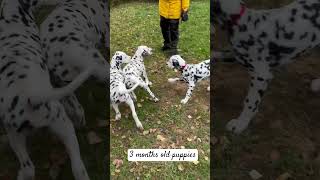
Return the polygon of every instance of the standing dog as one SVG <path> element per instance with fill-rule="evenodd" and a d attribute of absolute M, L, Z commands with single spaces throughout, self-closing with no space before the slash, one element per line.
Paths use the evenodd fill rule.
<path fill-rule="evenodd" d="M 128 88 L 132 88 L 135 84 L 139 83 L 139 86 L 143 87 L 149 94 L 153 99 L 156 102 L 160 100 L 155 96 L 151 90 L 150 91 L 149 85 L 152 85 L 147 76 L 146 70 L 144 64 L 144 57 L 152 54 L 152 49 L 146 46 L 139 46 L 132 59 L 123 69 L 123 71 L 125 75 L 125 83 L 127 87 Z M 131 93 L 132 97 L 136 100 L 136 95 L 132 92 Z"/>
<path fill-rule="evenodd" d="M 251 81 L 249 91 L 244 103 L 244 107 L 242 112 L 237 119 L 232 120 L 226 125 L 227 129 L 236 133 L 240 133 L 247 128 L 248 125 L 257 112 L 264 93 L 273 77 L 272 69 L 292 62 L 294 58 L 308 50 L 320 44 L 320 2 L 317 0 L 297 0 L 286 6 L 278 9 L 264 10 L 255 10 L 249 9 L 239 0 L 212 0 L 213 5 L 211 10 L 213 19 L 229 32 L 229 40 L 233 49 L 233 53 L 237 61 L 246 67 L 251 77 Z"/>
<path fill-rule="evenodd" d="M 97 47 L 108 34 L 108 15 L 107 0 L 69 0 L 67 1 L 62 1 L 50 14 L 41 25 L 40 29 L 45 58 L 46 58 L 49 69 L 57 86 L 62 86 L 73 80 L 76 76 L 88 67 L 94 67 L 95 71 L 91 74 L 104 84 L 109 77 L 109 66 L 107 62 L 100 52 Z M 69 97 L 65 98 L 61 101 L 70 117 L 76 123 L 83 125 L 85 121 L 83 110 L 75 95 L 70 95 Z"/>
<path fill-rule="evenodd" d="M 26 138 L 32 129 L 46 127 L 60 139 L 64 144 L 71 159 L 72 168 L 75 179 L 80 180 L 89 180 L 86 170 L 80 156 L 77 138 L 72 124 L 59 101 L 59 99 L 71 93 L 84 82 L 91 72 L 90 68 L 86 70 L 77 78 L 65 87 L 57 89 L 53 88 L 50 82 L 49 72 L 42 54 L 41 44 L 38 29 L 34 21 L 33 10 L 40 3 L 36 0 L 2 0 L 0 12 L 0 24 L 2 31 L 0 34 L 0 45 L 1 49 L 0 54 L 1 59 L 0 64 L 0 118 L 8 135 L 10 144 L 16 155 L 20 163 L 20 169 L 18 173 L 18 180 L 34 179 L 35 173 L 35 169 L 27 151 L 26 142 Z"/>
<path fill-rule="evenodd" d="M 135 88 L 139 86 L 139 82 L 134 85 L 130 90 L 126 88 L 124 75 L 121 69 L 121 65 L 124 63 L 129 63 L 131 59 L 131 57 L 127 55 L 123 52 L 117 51 L 113 57 L 112 58 L 111 62 L 110 79 L 110 99 L 112 106 L 116 113 L 116 120 L 120 120 L 121 118 L 121 114 L 118 107 L 118 104 L 124 102 L 129 105 L 130 109 L 131 109 L 133 118 L 135 121 L 137 127 L 141 130 L 143 130 L 143 127 L 136 113 L 134 103 L 130 94 Z"/>
<path fill-rule="evenodd" d="M 167 65 L 170 68 L 179 70 L 181 73 L 181 77 L 177 78 L 170 78 L 169 77 L 168 82 L 173 83 L 177 81 L 183 81 L 187 83 L 188 85 L 188 89 L 186 95 L 186 97 L 182 100 L 181 101 L 182 104 L 186 104 L 190 98 L 194 89 L 196 83 L 204 79 L 206 79 L 210 78 L 210 60 L 206 60 L 198 64 L 186 64 L 185 60 L 180 57 L 182 56 L 178 55 L 174 55 L 168 60 Z M 210 85 L 206 90 L 210 91 Z"/>

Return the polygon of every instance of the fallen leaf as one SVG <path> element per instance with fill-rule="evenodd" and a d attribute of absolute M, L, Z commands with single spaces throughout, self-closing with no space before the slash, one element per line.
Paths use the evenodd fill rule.
<path fill-rule="evenodd" d="M 162 121 L 157 121 L 157 125 L 158 123 L 160 126 L 161 122 Z"/>
<path fill-rule="evenodd" d="M 145 135 L 149 134 L 149 130 L 145 130 L 144 132 L 143 130 L 143 135 Z"/>
<path fill-rule="evenodd" d="M 139 103 L 137 103 L 137 107 L 140 108 L 143 106 Z"/>
<path fill-rule="evenodd" d="M 178 167 L 179 170 L 182 171 L 184 170 L 184 168 L 182 164 L 179 164 Z"/>
<path fill-rule="evenodd" d="M 258 180 L 258 179 L 262 178 L 262 175 L 256 170 L 251 170 L 249 173 L 250 177 L 254 180 Z"/>
<path fill-rule="evenodd" d="M 159 140 L 163 142 L 166 141 L 166 137 L 165 139 L 162 135 L 157 135 L 157 140 Z"/>
<path fill-rule="evenodd" d="M 118 168 L 123 164 L 123 160 L 119 159 L 115 159 L 113 162 L 113 166 L 114 164 L 116 168 Z"/>
<path fill-rule="evenodd" d="M 199 161 L 193 161 L 193 165 L 194 163 L 195 165 L 199 164 Z"/>
<path fill-rule="evenodd" d="M 206 156 L 204 156 L 204 159 L 207 161 L 210 159 Z"/>
<path fill-rule="evenodd" d="M 287 172 L 282 174 L 275 180 L 287 180 L 292 177 L 291 176 L 291 175 Z"/>
<path fill-rule="evenodd" d="M 87 139 L 90 145 L 98 144 L 102 142 L 102 140 L 95 132 L 91 131 L 87 134 Z"/>
<path fill-rule="evenodd" d="M 191 142 L 193 139 L 194 138 L 187 138 L 187 141 Z"/>
<path fill-rule="evenodd" d="M 120 169 L 115 169 L 116 174 L 117 173 L 120 173 Z"/>
<path fill-rule="evenodd" d="M 188 118 L 191 119 L 193 117 L 190 115 L 188 115 Z"/>

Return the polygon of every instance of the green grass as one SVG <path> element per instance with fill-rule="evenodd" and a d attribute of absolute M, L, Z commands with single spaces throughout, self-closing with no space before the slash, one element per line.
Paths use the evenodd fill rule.
<path fill-rule="evenodd" d="M 130 110 L 126 105 L 119 106 L 122 114 L 122 118 L 119 123 L 114 121 L 114 113 L 111 109 L 111 159 L 110 163 L 112 179 L 131 179 L 138 177 L 145 179 L 209 179 L 209 156 L 210 152 L 209 141 L 209 92 L 206 92 L 207 82 L 200 83 L 197 87 L 187 105 L 181 106 L 180 101 L 184 96 L 186 92 L 186 85 L 182 83 L 175 85 L 168 84 L 166 79 L 178 75 L 166 67 L 166 62 L 168 58 L 160 49 L 162 45 L 162 37 L 159 24 L 158 3 L 143 3 L 139 2 L 122 4 L 111 8 L 111 55 L 118 50 L 123 51 L 132 56 L 139 45 L 146 45 L 153 48 L 153 54 L 145 59 L 145 64 L 149 78 L 153 83 L 151 90 L 160 98 L 160 102 L 156 103 L 147 98 L 148 94 L 139 88 L 136 91 L 138 102 L 142 107 L 138 108 L 136 103 L 137 114 L 143 125 L 145 130 L 156 129 L 155 132 L 145 135 L 138 131 L 132 118 Z M 180 29 L 180 40 L 179 44 L 180 54 L 185 58 L 188 63 L 196 63 L 209 58 L 210 41 L 209 18 L 209 1 L 192 1 L 189 16 L 189 21 L 181 24 Z M 197 148 L 199 151 L 199 164 L 196 165 L 190 162 L 142 162 L 136 163 L 127 161 L 127 156 L 126 151 L 130 148 L 158 148 L 160 147 L 165 148 L 185 146 L 185 148 Z M 120 168 L 116 169 L 112 163 L 114 159 L 122 159 L 124 162 Z M 168 141 L 162 142 L 156 139 L 157 135 L 163 135 Z M 186 139 L 195 136 L 201 139 L 190 142 Z M 179 163 L 184 167 L 183 171 L 178 170 Z M 189 114 L 193 117 L 191 119 L 187 118 Z"/>

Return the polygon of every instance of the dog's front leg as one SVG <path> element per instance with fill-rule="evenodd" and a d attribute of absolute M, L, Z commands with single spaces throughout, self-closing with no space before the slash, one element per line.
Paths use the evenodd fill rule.
<path fill-rule="evenodd" d="M 57 114 L 54 121 L 52 121 L 52 122 L 49 126 L 50 131 L 54 133 L 62 142 L 64 144 L 71 161 L 72 170 L 74 177 L 75 180 L 90 180 L 85 167 L 81 158 L 79 146 L 75 131 L 72 123 L 65 112 L 63 107 L 61 104 L 57 104 L 56 108 L 57 110 Z"/>
<path fill-rule="evenodd" d="M 145 81 L 149 87 L 150 85 L 151 87 L 152 83 L 151 80 L 150 82 L 147 76 L 146 70 L 143 71 L 143 76 L 145 80 Z"/>
<path fill-rule="evenodd" d="M 260 104 L 264 93 L 267 88 L 268 84 L 272 78 L 272 76 L 271 72 L 267 71 L 267 73 L 251 73 L 251 81 L 249 91 L 244 103 L 244 107 L 243 110 L 238 118 L 232 120 L 227 123 L 226 127 L 228 130 L 238 134 L 245 130 L 249 124 L 251 120 L 255 115 L 258 111 L 259 104 Z"/>
<path fill-rule="evenodd" d="M 189 82 L 188 85 L 189 85 L 188 88 L 186 95 L 186 97 L 182 100 L 181 101 L 182 104 L 186 104 L 190 98 L 192 94 L 192 90 L 193 91 L 195 86 L 194 82 Z"/>
<path fill-rule="evenodd" d="M 35 169 L 33 164 L 28 154 L 26 147 L 26 137 L 23 133 L 19 133 L 14 130 L 10 129 L 10 131 L 8 128 L 8 136 L 9 142 L 18 159 L 20 163 L 20 170 L 19 170 L 17 179 L 19 180 L 34 179 L 35 173 Z"/>

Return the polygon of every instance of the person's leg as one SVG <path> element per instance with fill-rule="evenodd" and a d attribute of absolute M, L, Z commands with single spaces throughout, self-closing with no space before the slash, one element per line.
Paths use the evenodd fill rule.
<path fill-rule="evenodd" d="M 170 29 L 169 29 L 170 27 L 169 20 L 161 16 L 160 17 L 160 24 L 161 30 L 163 37 L 164 40 L 162 50 L 165 50 L 170 49 L 170 41 L 171 43 L 170 36 Z"/>
<path fill-rule="evenodd" d="M 170 35 L 171 43 L 171 47 L 173 50 L 177 50 L 178 43 L 179 39 L 179 19 L 174 19 L 170 20 Z"/>

